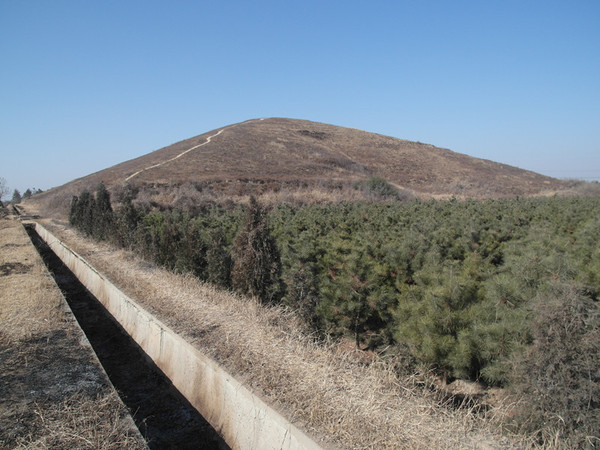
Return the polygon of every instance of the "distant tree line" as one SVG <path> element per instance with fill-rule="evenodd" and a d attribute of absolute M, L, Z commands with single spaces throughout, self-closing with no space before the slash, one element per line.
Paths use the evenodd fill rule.
<path fill-rule="evenodd" d="M 297 310 L 316 334 L 352 337 L 358 347 L 383 350 L 409 364 L 427 366 L 446 379 L 465 378 L 517 390 L 529 401 L 514 423 L 532 430 L 549 424 L 572 445 L 581 445 L 600 428 L 600 320 L 598 304 L 600 285 L 600 197 L 428 202 L 352 203 L 295 207 L 283 203 L 267 212 L 252 198 L 248 206 L 208 206 L 198 214 L 177 210 L 156 210 L 133 205 L 133 197 L 126 197 L 114 212 L 109 193 L 102 184 L 93 195 L 85 191 L 73 198 L 69 221 L 85 234 L 129 248 L 170 269 L 189 272 L 206 281 L 256 297 L 267 303 L 283 303 Z M 369 188 L 386 195 L 387 187 L 376 179 Z"/>
<path fill-rule="evenodd" d="M 21 195 L 20 191 L 17 189 L 14 190 L 13 193 L 11 200 L 11 203 L 16 204 L 20 203 L 23 200 L 29 199 L 31 196 L 39 193 L 44 192 L 40 189 L 34 189 L 36 188 L 30 189 L 29 188 Z"/>

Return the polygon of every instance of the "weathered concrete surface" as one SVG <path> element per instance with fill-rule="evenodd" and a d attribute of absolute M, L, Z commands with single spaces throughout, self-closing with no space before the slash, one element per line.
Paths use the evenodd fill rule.
<path fill-rule="evenodd" d="M 235 449 L 316 449 L 320 448 L 315 442 L 222 369 L 212 360 L 199 352 L 191 345 L 118 289 L 81 257 L 66 246 L 41 225 L 34 223 L 36 231 L 79 279 L 99 300 L 164 373 L 169 377 L 175 386 L 221 435 L 228 445 Z"/>

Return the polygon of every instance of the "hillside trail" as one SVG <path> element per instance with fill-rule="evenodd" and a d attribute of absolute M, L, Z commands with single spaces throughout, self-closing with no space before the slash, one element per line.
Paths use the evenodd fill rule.
<path fill-rule="evenodd" d="M 182 152 L 174 157 L 167 160 L 142 169 L 127 177 L 124 181 L 128 181 L 145 171 L 159 167 L 169 163 L 178 159 L 190 152 L 198 148 L 206 145 L 210 143 L 212 139 L 219 135 L 227 129 L 229 129 L 241 124 L 237 123 L 223 128 L 214 134 L 207 137 L 206 141 L 202 143 L 192 147 Z M 261 118 L 262 119 L 254 119 L 260 121 L 265 119 Z"/>

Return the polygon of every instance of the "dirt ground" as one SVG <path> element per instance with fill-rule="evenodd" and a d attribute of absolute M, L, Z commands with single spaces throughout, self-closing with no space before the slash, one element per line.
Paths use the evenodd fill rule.
<path fill-rule="evenodd" d="M 0 448 L 62 448 L 127 449 L 146 448 L 146 445 L 67 306 L 60 291 L 50 276 L 20 222 L 13 216 L 5 216 L 0 219 Z"/>

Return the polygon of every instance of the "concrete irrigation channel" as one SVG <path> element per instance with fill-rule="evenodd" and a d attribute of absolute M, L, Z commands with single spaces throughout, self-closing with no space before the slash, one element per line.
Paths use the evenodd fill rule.
<path fill-rule="evenodd" d="M 151 448 L 221 448 L 248 449 L 320 449 L 319 445 L 290 422 L 252 393 L 213 361 L 204 355 L 121 291 L 76 253 L 36 222 L 29 222 L 24 225 L 65 294 L 71 308 L 115 386 L 132 412 L 140 430 L 147 439 Z"/>

